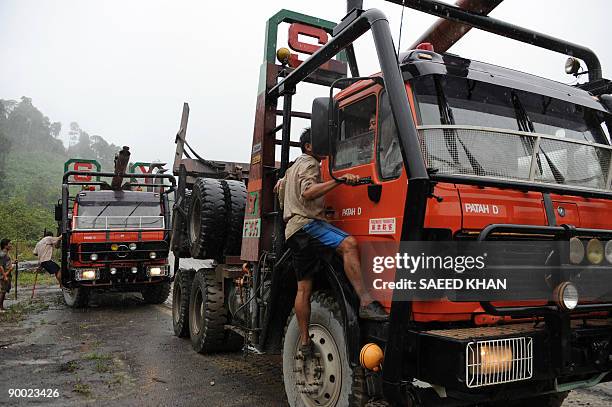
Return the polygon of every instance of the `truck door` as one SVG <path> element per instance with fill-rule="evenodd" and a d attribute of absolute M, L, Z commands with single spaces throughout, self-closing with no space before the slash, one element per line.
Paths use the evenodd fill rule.
<path fill-rule="evenodd" d="M 379 86 L 367 89 L 341 101 L 339 105 L 339 128 L 338 137 L 333 148 L 331 162 L 333 174 L 337 177 L 349 173 L 372 179 L 372 184 L 353 186 L 343 185 L 330 192 L 326 198 L 326 205 L 331 208 L 331 221 L 337 226 L 354 236 L 360 241 L 399 240 L 406 190 L 406 180 L 393 117 L 391 113 L 386 94 Z M 329 178 L 328 170 L 324 165 L 323 176 Z"/>

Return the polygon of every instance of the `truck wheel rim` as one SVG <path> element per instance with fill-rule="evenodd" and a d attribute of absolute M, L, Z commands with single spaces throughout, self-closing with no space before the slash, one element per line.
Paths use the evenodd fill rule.
<path fill-rule="evenodd" d="M 172 303 L 173 319 L 176 323 L 179 321 L 180 317 L 181 298 L 182 296 L 181 290 L 179 284 L 174 284 L 173 291 L 173 298 Z"/>
<path fill-rule="evenodd" d="M 296 365 L 295 374 L 297 390 L 306 406 L 334 406 L 338 403 L 342 387 L 342 363 L 339 349 L 333 336 L 324 326 L 313 324 L 309 329 L 311 339 L 314 344 L 314 356 L 304 361 L 299 351 L 299 339 L 296 344 Z"/>
<path fill-rule="evenodd" d="M 63 288 L 64 294 L 71 298 L 75 296 L 75 288 Z"/>
<path fill-rule="evenodd" d="M 196 294 L 194 300 L 193 316 L 192 320 L 193 326 L 193 332 L 197 335 L 201 331 L 202 327 L 203 316 L 204 310 L 204 303 L 201 289 L 197 289 Z"/>
<path fill-rule="evenodd" d="M 190 225 L 190 233 L 191 241 L 193 242 L 197 240 L 200 234 L 200 225 L 201 221 L 200 216 L 201 208 L 199 200 L 195 200 L 193 204 L 193 209 L 191 214 Z"/>

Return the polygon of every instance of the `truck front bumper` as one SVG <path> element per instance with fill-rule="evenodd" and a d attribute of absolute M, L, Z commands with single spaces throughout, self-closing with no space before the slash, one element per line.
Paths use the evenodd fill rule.
<path fill-rule="evenodd" d="M 409 331 L 406 337 L 408 353 L 401 362 L 403 394 L 402 399 L 411 398 L 420 400 L 426 405 L 436 399 L 436 405 L 462 405 L 485 401 L 518 399 L 548 393 L 560 392 L 594 385 L 600 382 L 612 380 L 611 342 L 612 338 L 612 319 L 571 320 L 569 334 L 560 334 L 543 322 L 536 324 L 532 322 L 499 326 L 421 331 Z M 567 342 L 565 348 L 570 350 L 566 359 L 558 358 L 559 342 Z M 413 386 L 414 379 L 432 385 L 424 387 Z"/>

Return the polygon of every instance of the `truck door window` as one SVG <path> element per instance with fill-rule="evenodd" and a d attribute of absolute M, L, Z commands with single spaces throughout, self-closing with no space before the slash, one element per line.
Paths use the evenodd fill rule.
<path fill-rule="evenodd" d="M 342 169 L 370 163 L 373 157 L 376 117 L 376 97 L 373 95 L 344 107 L 340 111 L 340 129 L 339 140 L 336 140 L 335 146 L 334 169 Z"/>
<path fill-rule="evenodd" d="M 383 91 L 380 96 L 380 101 L 378 117 L 378 146 L 377 150 L 379 171 L 382 179 L 388 179 L 397 178 L 400 174 L 402 169 L 403 163 L 396 125 L 391 111 L 387 93 Z"/>

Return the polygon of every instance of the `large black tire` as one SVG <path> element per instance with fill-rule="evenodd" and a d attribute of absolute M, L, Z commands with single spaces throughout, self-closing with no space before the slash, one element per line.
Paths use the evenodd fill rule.
<path fill-rule="evenodd" d="M 72 308 L 82 308 L 87 307 L 89 301 L 90 291 L 87 287 L 80 287 L 68 288 L 64 287 L 62 290 L 63 292 L 64 300 L 67 305 Z"/>
<path fill-rule="evenodd" d="M 227 221 L 227 234 L 224 247 L 224 255 L 239 255 L 241 249 L 242 235 L 245 211 L 247 192 L 245 182 L 234 180 L 224 180 L 222 183 L 224 190 L 226 202 L 226 208 L 228 216 Z"/>
<path fill-rule="evenodd" d="M 188 224 L 191 257 L 201 259 L 220 259 L 223 253 L 223 246 L 225 242 L 227 226 L 227 213 L 224 192 L 221 182 L 218 180 L 206 178 L 198 178 L 194 184 L 191 196 L 191 203 L 189 213 L 189 226 Z"/>
<path fill-rule="evenodd" d="M 189 329 L 193 349 L 199 353 L 206 353 L 226 351 L 236 351 L 241 349 L 243 345 L 243 340 L 241 336 L 232 331 L 225 329 L 225 325 L 229 323 L 228 312 L 224 304 L 224 298 L 222 284 L 215 279 L 215 269 L 200 269 L 195 274 L 192 284 L 189 305 Z"/>
<path fill-rule="evenodd" d="M 143 288 L 141 292 L 145 302 L 151 304 L 160 304 L 164 303 L 167 299 L 169 295 L 170 291 L 170 282 L 164 282 L 162 283 L 153 285 Z"/>
<path fill-rule="evenodd" d="M 181 244 L 179 248 L 179 256 L 183 258 L 187 257 L 191 257 L 191 248 L 189 236 L 189 217 L 187 216 L 182 225 L 182 229 L 178 232 L 181 234 Z M 191 204 L 191 200 L 192 190 L 186 190 L 183 201 L 181 207 L 183 211 L 188 215 Z"/>
<path fill-rule="evenodd" d="M 339 406 L 363 407 L 367 401 L 364 385 L 364 375 L 361 367 L 351 368 L 346 350 L 346 336 L 342 321 L 342 316 L 340 307 L 334 298 L 325 292 L 318 292 L 313 295 L 311 303 L 311 315 L 309 332 L 315 345 L 315 352 L 321 357 L 314 357 L 305 365 L 302 359 L 297 359 L 299 343 L 299 330 L 296 316 L 294 312 L 289 316 L 283 340 L 283 374 L 285 389 L 288 401 L 291 407 Z M 312 376 L 316 368 L 323 369 L 318 378 Z M 305 386 L 297 382 L 314 383 L 315 379 L 321 384 Z M 310 390 L 314 393 L 304 393 L 303 390 Z"/>
<path fill-rule="evenodd" d="M 173 321 L 173 326 L 174 332 L 177 337 L 189 337 L 189 302 L 192 282 L 195 272 L 193 269 L 179 269 L 175 277 L 173 291 L 172 307 Z"/>

